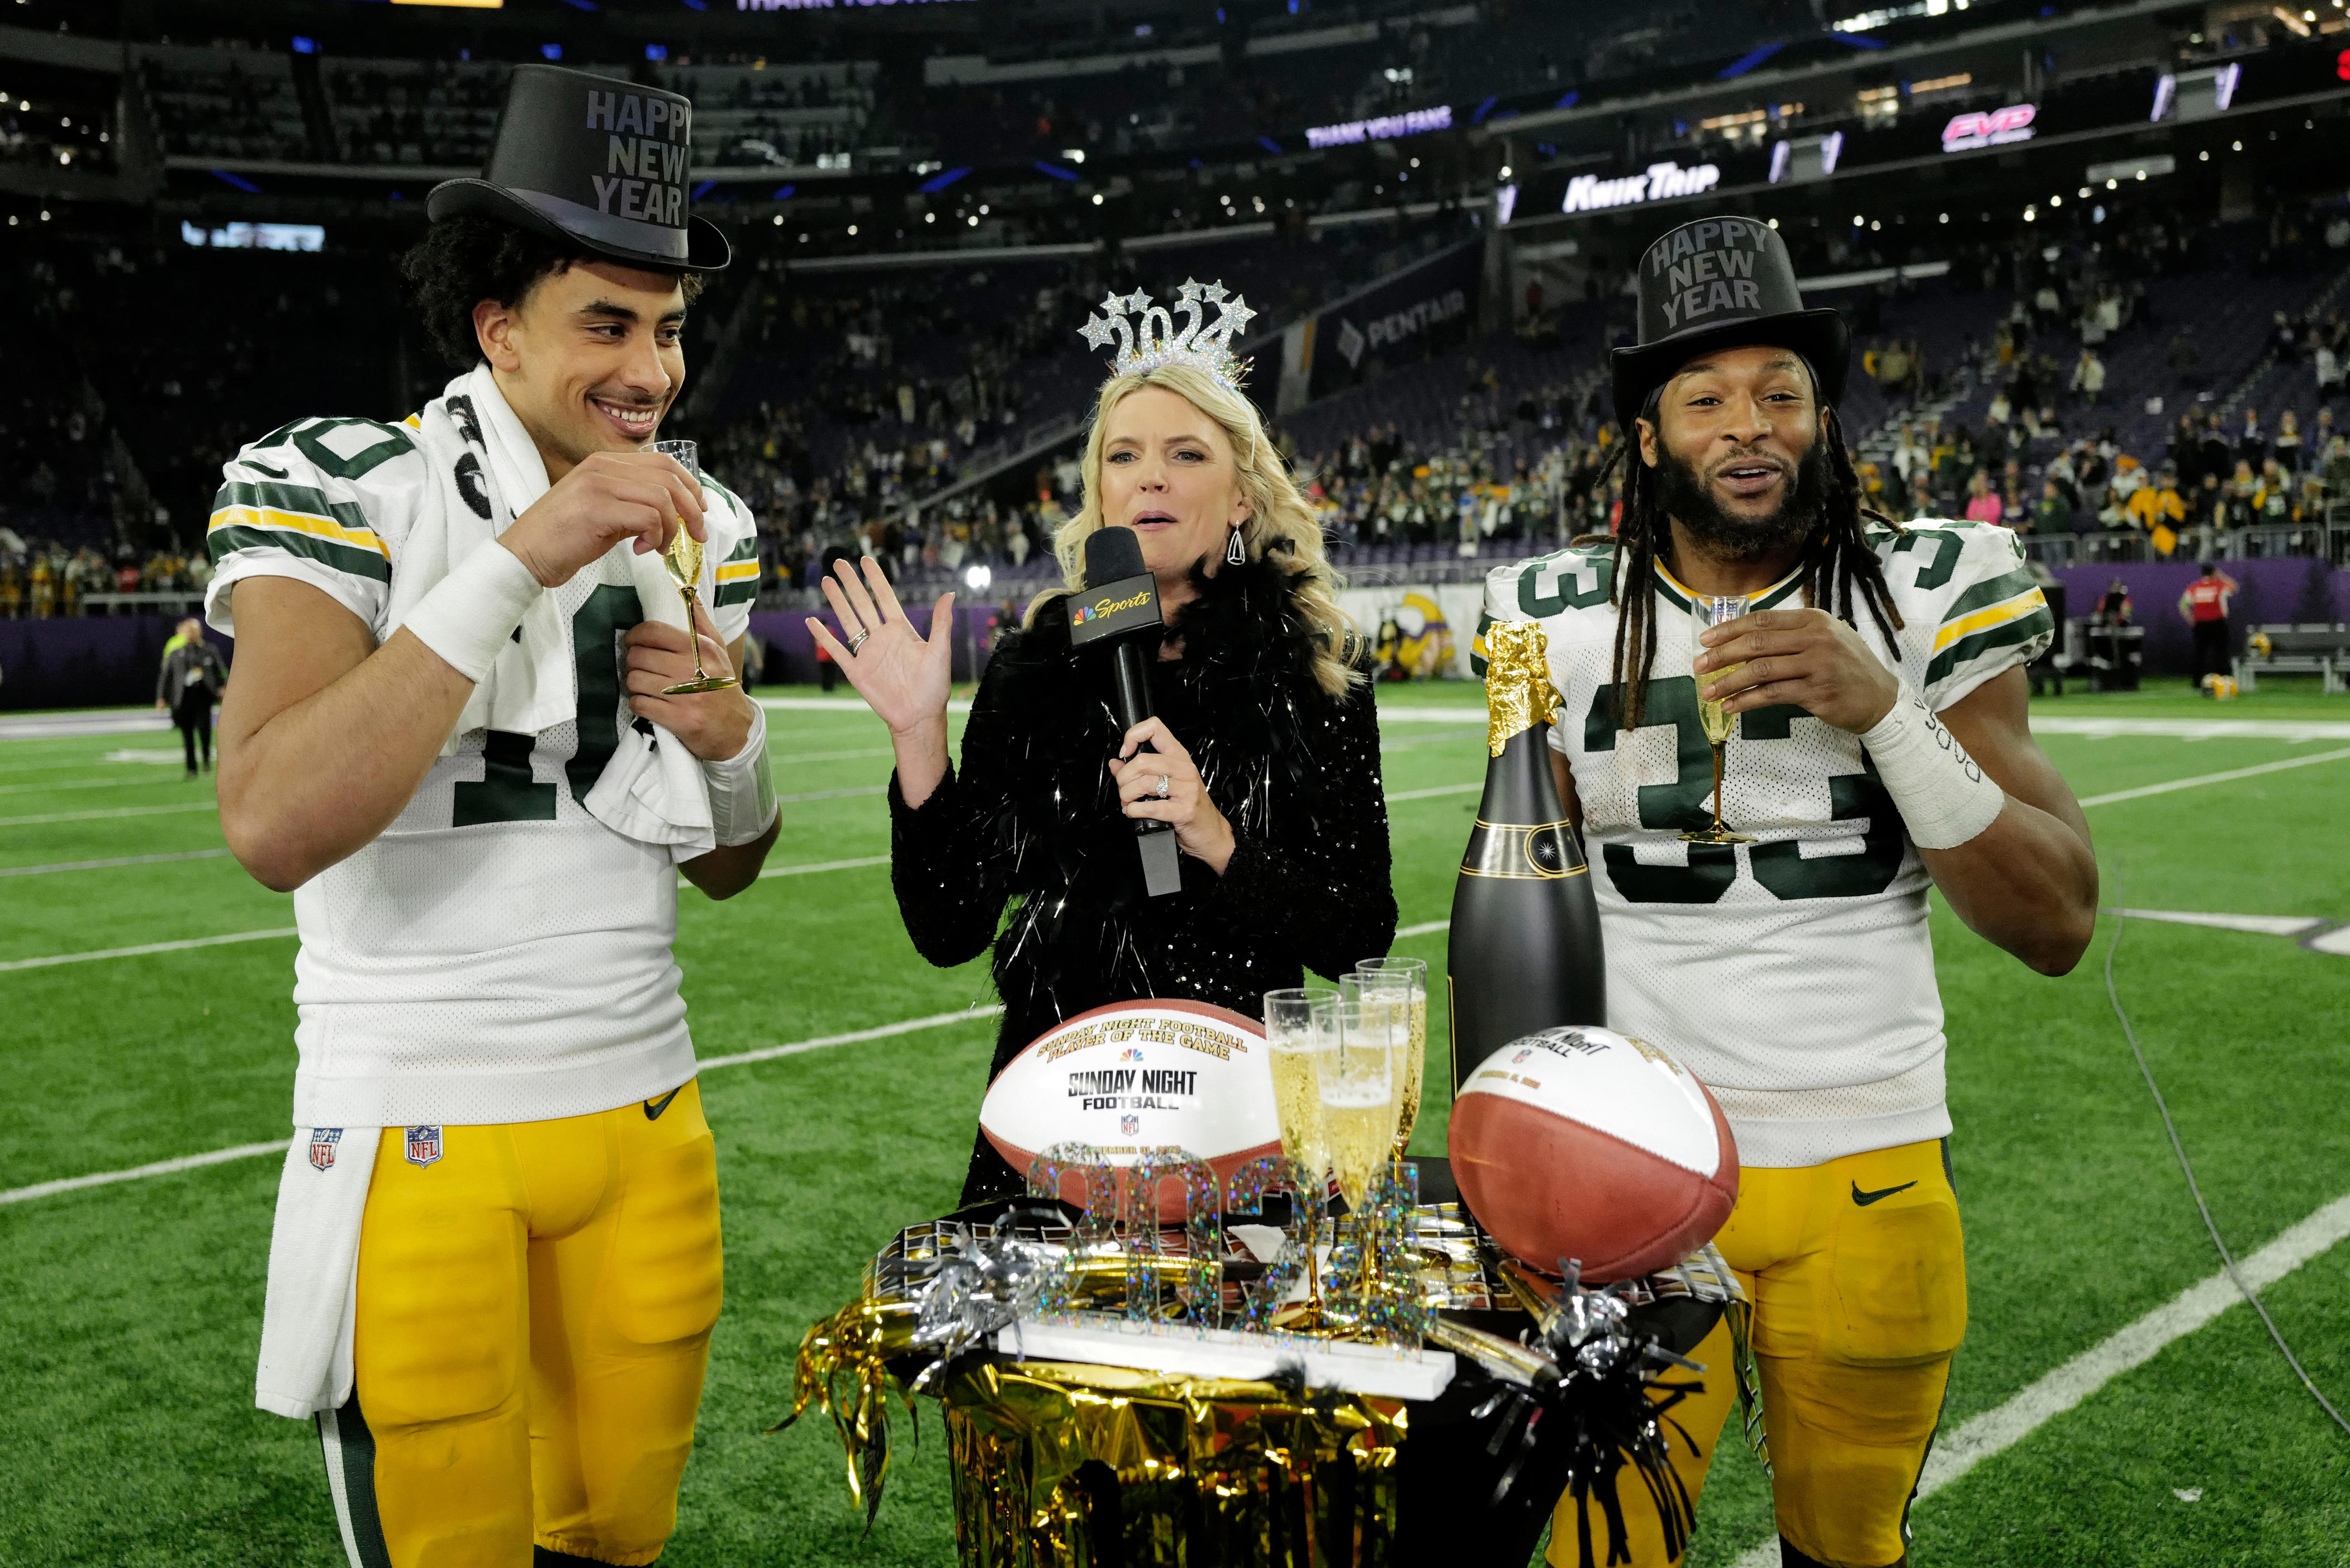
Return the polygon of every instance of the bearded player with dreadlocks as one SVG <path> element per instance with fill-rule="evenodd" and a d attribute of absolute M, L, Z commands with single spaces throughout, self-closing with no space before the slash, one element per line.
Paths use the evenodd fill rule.
<path fill-rule="evenodd" d="M 1943 1019 L 1927 922 L 1929 885 L 1970 928 L 2045 975 L 2070 971 L 2093 934 L 2097 874 L 2081 807 L 2030 735 L 2025 667 L 2051 640 L 2052 618 L 2012 533 L 1991 524 L 1894 525 L 1866 510 L 1835 410 L 1850 360 L 1847 331 L 1833 309 L 1804 309 L 1783 240 L 1762 220 L 1725 216 L 1680 225 L 1638 259 L 1638 343 L 1613 353 L 1614 395 L 1628 455 L 1620 533 L 1491 574 L 1486 621 L 1540 620 L 1565 710 L 1550 733 L 1562 798 L 1594 851 L 1612 1027 L 1665 1048 L 1711 1087 L 1735 1133 L 1742 1170 L 1738 1203 L 1717 1242 L 1755 1302 L 1752 1338 L 1783 1563 L 1870 1568 L 1906 1562 L 1908 1506 L 1931 1441 L 1966 1318 L 1965 1259 L 1947 1150 Z M 1733 1397 L 1732 1347 L 1726 1324 L 1693 1354 L 1713 1370 L 1668 1425 L 1676 1469 L 1695 1501 Z M 1700 722 L 1700 698 L 1735 716 L 1719 805 L 1745 842 L 1686 842 L 1713 824 L 1714 756 Z M 1678 1555 L 1645 1494 L 1623 1496 L 1635 1563 L 1646 1568 Z M 1743 599 L 1742 614 L 1700 634 L 1691 607 L 1697 597 Z M 1551 1558 L 1572 1568 L 1577 1550 L 1571 1514 Z"/>

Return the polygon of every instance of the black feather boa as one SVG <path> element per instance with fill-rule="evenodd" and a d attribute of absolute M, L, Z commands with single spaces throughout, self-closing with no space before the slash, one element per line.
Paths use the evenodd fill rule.
<path fill-rule="evenodd" d="M 998 765 L 1011 809 L 994 816 L 991 854 L 1010 869 L 1010 892 L 1023 902 L 995 942 L 994 974 L 1014 1016 L 1062 1018 L 1106 1001 L 1151 995 L 1199 995 L 1209 976 L 1158 973 L 1185 951 L 1210 958 L 1213 934 L 1198 929 L 1218 877 L 1196 859 L 1182 857 L 1183 892 L 1154 901 L 1142 891 L 1131 820 L 1122 815 L 1107 765 L 1122 737 L 1108 701 L 1113 681 L 1107 648 L 1071 649 L 1066 597 L 1043 606 L 1030 627 L 1002 638 L 987 669 L 979 711 L 996 714 L 980 738 L 1005 748 Z M 1320 635 L 1298 609 L 1295 594 L 1309 574 L 1274 560 L 1191 572 L 1194 593 L 1163 636 L 1180 641 L 1180 657 L 1149 663 L 1154 711 L 1191 755 L 1210 794 L 1242 840 L 1277 843 L 1311 832 L 1323 797 L 1323 769 L 1310 742 L 1335 703 L 1313 676 Z M 1246 932 L 1230 931 L 1234 947 L 1247 947 Z"/>

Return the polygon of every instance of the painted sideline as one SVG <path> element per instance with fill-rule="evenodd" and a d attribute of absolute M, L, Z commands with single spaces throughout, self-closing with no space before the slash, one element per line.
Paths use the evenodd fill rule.
<path fill-rule="evenodd" d="M 282 928 L 81 952 L 32 958 L 0 962 L 0 971 L 11 971 L 124 957 L 140 956 L 296 936 L 296 928 Z"/>
<path fill-rule="evenodd" d="M 2079 803 L 2086 808 L 2329 762 L 2350 759 L 2350 748 L 2181 779 L 2085 798 Z M 141 955 L 295 934 L 289 929 L 242 933 L 219 937 L 0 962 L 0 972 L 96 960 Z M 1481 781 L 1388 794 L 1387 800 L 1395 803 L 1462 794 L 1482 790 Z M 761 877 L 785 876 L 886 863 L 887 856 L 800 866 L 764 871 Z M 886 786 L 868 786 L 858 789 L 812 793 L 805 795 L 778 797 L 782 800 L 809 800 L 884 793 Z M 91 862 L 34 869 L 69 869 Z M 1431 928 L 1414 928 L 1399 934 L 1422 934 Z M 186 810 L 190 806 L 134 809 Z M 85 814 L 107 816 L 114 813 Z"/>
<path fill-rule="evenodd" d="M 2019 1442 L 2045 1423 L 2079 1405 L 2114 1378 L 2149 1361 L 2163 1349 L 2243 1301 L 2224 1270 L 2205 1278 L 2091 1348 L 2068 1360 L 1998 1407 L 1976 1416 L 1934 1445 L 1917 1488 L 1920 1501 L 1958 1480 L 1978 1465 Z M 2238 1263 L 2245 1286 L 2256 1291 L 2273 1283 L 2350 1235 L 2350 1195 L 2325 1205 Z M 1759 1544 L 1735 1560 L 1734 1568 L 1776 1568 L 1781 1559 L 1776 1539 Z"/>
<path fill-rule="evenodd" d="M 2189 777 L 2085 798 L 2078 803 L 2085 807 L 2110 804 L 2151 796 L 2217 783 L 2246 778 L 2300 767 L 2350 758 L 2350 749 L 2342 749 L 2256 765 Z"/>
<path fill-rule="evenodd" d="M 72 862 L 0 867 L 0 877 L 35 875 L 222 857 L 232 853 L 226 846 L 205 849 L 94 859 Z"/>
<path fill-rule="evenodd" d="M 251 1158 L 283 1154 L 288 1142 L 281 1138 L 168 1159 L 125 1169 L 55 1179 L 0 1192 L 0 1205 L 26 1201 L 66 1192 L 168 1174 Z M 698 1063 L 697 1073 L 776 1059 L 845 1044 L 891 1037 L 966 1022 L 992 1020 L 1003 1012 L 1000 1004 L 929 1015 L 864 1029 L 709 1058 Z"/>

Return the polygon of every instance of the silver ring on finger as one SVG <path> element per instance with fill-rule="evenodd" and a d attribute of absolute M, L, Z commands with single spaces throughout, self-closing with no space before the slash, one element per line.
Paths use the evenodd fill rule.
<path fill-rule="evenodd" d="M 845 648 L 853 658 L 866 641 L 869 639 L 871 634 L 870 630 L 860 629 L 847 640 Z"/>
<path fill-rule="evenodd" d="M 1170 776 L 1162 773 L 1159 778 L 1155 794 L 1157 797 L 1163 800 L 1169 797 L 1170 789 Z"/>

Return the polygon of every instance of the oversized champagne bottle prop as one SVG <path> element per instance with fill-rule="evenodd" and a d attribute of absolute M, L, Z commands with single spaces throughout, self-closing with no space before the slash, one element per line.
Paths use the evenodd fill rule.
<path fill-rule="evenodd" d="M 1495 624 L 1486 631 L 1490 761 L 1477 821 L 1462 860 L 1452 908 L 1448 961 L 1454 1090 L 1489 1054 L 1518 1037 L 1560 1024 L 1606 1023 L 1604 964 L 1595 894 L 1580 842 L 1568 821 L 1552 773 L 1548 735 L 1561 701 L 1548 674 L 1545 635 L 1537 622 Z"/>

